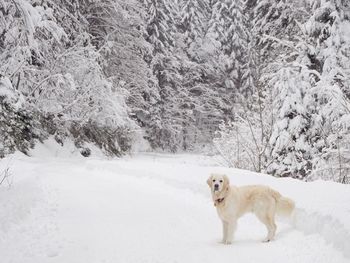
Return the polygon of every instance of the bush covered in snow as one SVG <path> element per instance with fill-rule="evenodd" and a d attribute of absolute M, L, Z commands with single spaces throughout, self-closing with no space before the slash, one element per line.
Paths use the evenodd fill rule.
<path fill-rule="evenodd" d="M 30 112 L 23 107 L 24 99 L 20 93 L 14 89 L 8 77 L 0 76 L 0 158 L 4 157 L 4 156 L 17 150 L 24 152 L 27 152 L 30 147 L 34 144 L 34 139 L 38 137 L 35 130 L 35 122 Z"/>

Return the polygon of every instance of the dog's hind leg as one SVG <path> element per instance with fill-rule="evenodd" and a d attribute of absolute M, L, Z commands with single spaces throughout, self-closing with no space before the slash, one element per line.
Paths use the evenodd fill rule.
<path fill-rule="evenodd" d="M 256 213 L 257 216 L 260 221 L 266 226 L 267 230 L 268 231 L 267 236 L 263 241 L 263 242 L 267 242 L 271 241 L 274 237 L 277 229 L 274 218 L 274 213 Z"/>
<path fill-rule="evenodd" d="M 232 221 L 231 221 L 227 223 L 227 227 L 226 242 L 223 243 L 227 244 L 231 244 L 233 240 L 234 233 L 236 229 L 237 222 L 238 221 L 234 220 Z"/>

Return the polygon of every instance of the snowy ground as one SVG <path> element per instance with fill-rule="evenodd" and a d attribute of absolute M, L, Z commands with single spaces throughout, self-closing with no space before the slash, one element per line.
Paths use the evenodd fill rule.
<path fill-rule="evenodd" d="M 5 185 L 0 186 L 0 263 L 53 263 L 108 263 L 207 262 L 264 262 L 333 263 L 350 262 L 350 187 L 328 182 L 305 183 L 289 179 L 276 179 L 268 176 L 217 166 L 217 161 L 213 158 L 190 155 L 176 155 L 146 154 L 115 160 L 107 160 L 96 157 L 92 158 L 62 157 L 53 157 L 48 154 L 36 154 L 30 158 L 18 154 L 1 161 L 0 170 L 9 164 L 13 175 L 13 182 L 10 188 Z M 211 201 L 206 181 L 209 172 L 225 172 L 231 179 L 231 183 L 239 185 L 262 183 L 272 186 L 284 194 L 296 200 L 298 209 L 294 226 L 279 221 L 276 240 L 269 243 L 260 242 L 265 235 L 265 228 L 252 216 L 247 215 L 240 220 L 234 243 L 230 246 L 220 244 L 221 232 L 221 225 Z"/>

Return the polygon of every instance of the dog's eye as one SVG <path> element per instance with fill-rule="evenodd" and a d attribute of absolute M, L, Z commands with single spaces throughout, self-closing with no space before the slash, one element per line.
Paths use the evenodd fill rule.
<path fill-rule="evenodd" d="M 220 183 L 224 182 L 222 181 L 224 180 L 220 180 Z"/>
<path fill-rule="evenodd" d="M 217 180 L 213 179 L 213 183 L 214 182 Z"/>

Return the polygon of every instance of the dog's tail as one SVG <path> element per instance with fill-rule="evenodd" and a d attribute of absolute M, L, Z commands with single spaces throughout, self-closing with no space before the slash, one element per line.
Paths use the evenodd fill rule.
<path fill-rule="evenodd" d="M 272 190 L 274 198 L 275 198 L 276 202 L 276 211 L 277 215 L 283 216 L 287 216 L 285 217 L 291 216 L 295 208 L 295 204 L 293 200 L 289 198 L 282 196 L 279 192 Z"/>
<path fill-rule="evenodd" d="M 295 204 L 294 201 L 289 198 L 281 196 L 277 201 L 277 205 L 276 210 L 278 215 L 285 216 L 291 216 L 295 208 Z"/>

